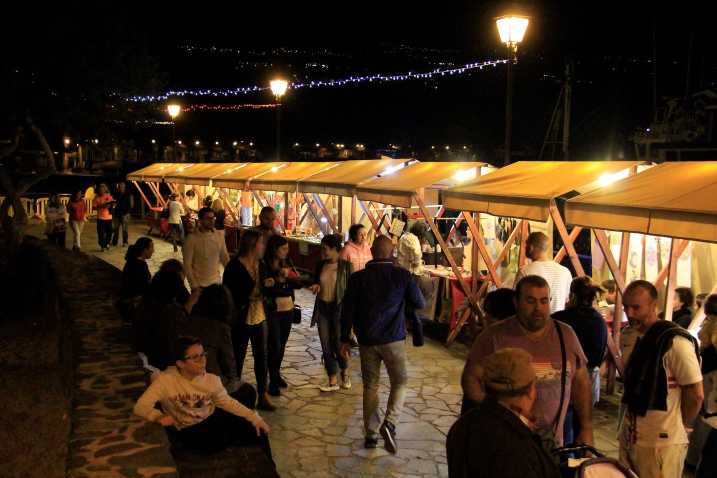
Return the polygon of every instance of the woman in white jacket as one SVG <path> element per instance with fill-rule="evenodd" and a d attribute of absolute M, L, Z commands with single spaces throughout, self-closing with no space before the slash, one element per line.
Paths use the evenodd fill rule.
<path fill-rule="evenodd" d="M 170 366 L 157 377 L 138 400 L 134 408 L 134 413 L 152 422 L 156 422 L 166 427 L 171 426 L 176 427 L 179 441 L 190 448 L 218 450 L 232 444 L 252 444 L 261 445 L 271 460 L 271 453 L 267 435 L 270 430 L 267 424 L 253 409 L 256 402 L 256 393 L 251 385 L 245 384 L 230 396 L 218 376 L 206 372 L 206 354 L 199 338 L 193 337 L 181 337 L 177 340 L 176 353 L 176 366 Z M 155 408 L 159 401 L 162 411 Z"/>

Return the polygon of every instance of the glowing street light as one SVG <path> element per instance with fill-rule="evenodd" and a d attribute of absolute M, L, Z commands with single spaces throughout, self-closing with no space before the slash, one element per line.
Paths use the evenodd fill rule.
<path fill-rule="evenodd" d="M 167 105 L 167 111 L 169 115 L 172 120 L 172 135 L 173 140 L 172 142 L 173 158 L 174 162 L 177 162 L 177 149 L 175 120 L 177 116 L 181 113 L 181 106 L 175 103 L 171 103 Z M 178 143 L 181 144 L 181 141 Z"/>
<path fill-rule="evenodd" d="M 523 41 L 529 22 L 529 17 L 522 15 L 509 14 L 497 18 L 496 22 L 501 42 L 507 46 L 509 51 L 510 57 L 507 63 L 507 77 L 505 126 L 504 165 L 510 164 L 511 160 L 512 122 L 512 111 L 513 91 L 512 66 L 517 60 L 518 45 Z"/>
<path fill-rule="evenodd" d="M 513 61 L 517 60 L 517 53 L 518 45 L 522 42 L 529 23 L 529 18 L 525 16 L 515 15 L 506 15 L 496 19 L 496 22 L 500 38 L 502 43 L 506 44 L 514 56 Z"/>
<path fill-rule="evenodd" d="M 64 143 L 65 147 L 69 146 L 71 142 L 70 138 L 66 138 L 68 137 L 64 138 Z"/>
<path fill-rule="evenodd" d="M 281 79 L 275 79 L 270 82 L 270 88 L 275 99 L 276 109 L 276 161 L 281 161 L 281 130 L 280 126 L 281 110 L 281 104 L 280 102 L 281 98 L 286 92 L 288 88 L 288 81 Z"/>

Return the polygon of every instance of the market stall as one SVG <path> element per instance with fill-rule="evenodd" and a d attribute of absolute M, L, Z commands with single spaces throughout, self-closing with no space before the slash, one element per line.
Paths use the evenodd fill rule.
<path fill-rule="evenodd" d="M 524 161 L 512 164 L 485 176 L 479 177 L 467 184 L 451 188 L 443 192 L 443 203 L 445 207 L 464 211 L 464 217 L 479 247 L 480 255 L 489 278 L 479 289 L 474 290 L 474 298 L 477 303 L 492 282 L 496 287 L 512 286 L 512 277 L 525 261 L 524 243 L 531 227 L 535 230 L 543 230 L 551 238 L 553 223 L 564 244 L 553 259 L 559 263 L 567 255 L 577 275 L 586 275 L 574 247 L 574 242 L 581 230 L 577 227 L 568 232 L 560 212 L 559 201 L 564 198 L 599 188 L 609 180 L 630 174 L 630 170 L 637 167 L 638 161 L 579 161 L 563 162 L 541 161 L 530 162 Z M 495 240 L 494 235 L 496 217 L 506 217 L 519 219 L 502 241 Z M 466 311 L 449 338 L 453 340 L 469 316 Z M 467 211 L 486 214 L 478 219 L 482 227 L 478 227 L 477 222 Z M 507 261 L 507 267 L 501 267 L 511 255 L 518 260 Z M 518 249 L 517 254 L 511 254 L 511 249 Z M 486 235 L 490 235 L 492 242 L 486 241 Z"/>

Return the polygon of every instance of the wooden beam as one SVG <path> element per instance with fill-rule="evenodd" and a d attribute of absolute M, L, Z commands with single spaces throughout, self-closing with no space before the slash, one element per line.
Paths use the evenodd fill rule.
<path fill-rule="evenodd" d="M 470 307 L 465 310 L 463 314 L 459 319 L 454 329 L 450 331 L 446 341 L 446 345 L 449 346 L 454 342 L 463 326 L 470 316 L 471 309 Z M 484 294 L 490 282 L 488 281 L 484 281 L 478 291 L 472 296 L 476 304 L 479 304 L 480 299 Z M 484 313 L 481 307 L 477 306 L 478 314 L 482 320 L 484 317 Z"/>
<path fill-rule="evenodd" d="M 319 207 L 323 213 L 327 220 L 328 225 L 331 229 L 333 233 L 338 232 L 336 224 L 332 216 L 327 208 L 323 202 L 319 194 L 313 193 L 314 200 Z"/>
<path fill-rule="evenodd" d="M 372 213 L 368 208 L 364 201 L 360 200 L 359 204 L 364 213 L 368 218 L 377 234 L 381 233 L 380 232 L 380 227 L 377 222 Z"/>
<path fill-rule="evenodd" d="M 659 272 L 654 284 L 656 288 L 660 289 L 662 286 L 669 273 L 669 268 L 670 264 L 668 260 L 668 264 Z M 678 260 L 688 247 L 690 240 L 677 240 L 680 242 L 675 247 Z M 674 242 L 677 239 L 673 239 Z"/>
<path fill-rule="evenodd" d="M 351 200 L 351 206 L 350 217 L 351 225 L 357 224 L 356 223 L 356 215 L 357 199 L 356 195 L 352 195 Z"/>
<path fill-rule="evenodd" d="M 337 199 L 338 205 L 337 209 L 338 211 L 337 219 L 338 231 L 336 232 L 343 233 L 343 222 L 344 217 L 343 212 L 343 196 L 338 196 L 338 201 Z"/>
<path fill-rule="evenodd" d="M 554 259 L 554 262 L 561 263 L 567 252 L 564 244 L 559 250 Z M 570 237 L 573 243 L 577 238 L 582 230 L 582 227 L 576 225 L 570 233 Z"/>
<path fill-rule="evenodd" d="M 520 244 L 518 266 L 518 270 L 521 270 L 524 266 L 526 262 L 527 248 L 527 238 L 529 234 L 529 224 L 527 220 L 522 220 L 520 227 Z"/>
<path fill-rule="evenodd" d="M 473 236 L 473 240 L 476 242 L 481 256 L 487 267 L 491 280 L 498 288 L 502 287 L 502 281 L 497 272 L 495 265 L 491 256 L 485 245 L 485 240 L 479 228 L 469 213 L 463 210 L 462 215 L 465 219 Z"/>
<path fill-rule="evenodd" d="M 304 197 L 306 203 L 308 208 L 307 210 L 311 215 L 314 219 L 318 225 L 320 230 L 324 228 L 319 216 L 313 208 L 313 205 L 307 193 L 303 193 Z"/>
<path fill-rule="evenodd" d="M 620 269 L 610 249 L 609 241 L 605 231 L 601 229 L 592 229 L 599 247 L 604 256 L 609 269 L 616 283 L 617 290 L 622 294 L 624 291 L 626 286 L 624 277 L 620 273 Z"/>
<path fill-rule="evenodd" d="M 454 223 L 446 238 L 446 241 L 449 242 L 453 236 L 454 236 L 458 229 L 458 228 L 463 220 L 463 214 L 459 214 Z"/>
<path fill-rule="evenodd" d="M 448 247 L 441 235 L 435 223 L 429 219 L 433 216 L 431 216 L 422 199 L 415 193 L 413 196 L 422 213 L 426 219 L 442 249 L 444 255 L 448 261 L 452 268 L 453 273 L 458 280 L 466 296 L 475 307 L 479 307 L 479 305 L 473 296 L 470 286 L 463 276 L 452 254 L 448 251 Z"/>
<path fill-rule="evenodd" d="M 288 225 L 289 227 L 289 192 L 285 192 L 284 195 L 284 227 L 285 231 L 289 230 Z"/>
<path fill-rule="evenodd" d="M 673 314 L 673 298 L 676 287 L 677 265 L 679 260 L 678 249 L 676 242 L 676 239 L 672 239 L 670 248 L 669 271 L 667 282 L 667 289 L 665 295 L 664 320 L 671 321 Z"/>
<path fill-rule="evenodd" d="M 149 201 L 142 190 L 137 181 L 131 181 L 135 186 L 139 192 L 142 198 L 147 205 L 150 209 L 154 207 Z"/>
<path fill-rule="evenodd" d="M 549 208 L 550 214 L 567 250 L 567 253 L 575 270 L 577 276 L 584 276 L 586 275 L 583 267 L 575 250 L 573 243 L 567 231 L 567 229 L 556 205 L 555 200 L 551 200 Z"/>
<path fill-rule="evenodd" d="M 609 342 L 618 350 L 621 339 L 622 313 L 623 296 L 624 288 L 620 291 L 617 291 L 612 320 L 612 337 L 608 337 Z M 619 268 L 618 272 L 624 284 L 626 278 L 627 266 L 629 254 L 630 237 L 630 233 L 622 233 L 619 263 Z M 606 392 L 610 394 L 614 393 L 615 385 L 615 372 L 618 371 L 622 377 L 624 372 L 622 361 L 618 353 L 613 359 L 613 363 L 608 365 L 608 373 L 606 387 Z M 611 354 L 615 355 L 611 349 Z"/>

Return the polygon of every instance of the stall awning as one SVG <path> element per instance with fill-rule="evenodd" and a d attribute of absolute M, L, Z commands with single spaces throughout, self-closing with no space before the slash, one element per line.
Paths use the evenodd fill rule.
<path fill-rule="evenodd" d="M 663 163 L 637 175 L 569 200 L 566 204 L 566 222 L 587 227 L 648 234 L 711 242 L 717 242 L 717 168 L 717 161 L 705 162 L 687 162 Z"/>
<path fill-rule="evenodd" d="M 253 178 L 271 171 L 272 169 L 281 167 L 284 163 L 276 162 L 270 162 L 266 163 L 238 163 L 233 165 L 233 168 L 229 168 L 228 172 L 221 173 L 213 178 L 212 183 L 214 187 L 221 187 L 239 189 L 246 189 L 247 183 Z"/>
<path fill-rule="evenodd" d="M 359 185 L 356 190 L 358 198 L 362 200 L 373 201 L 400 207 L 410 207 L 412 195 L 422 188 L 428 188 L 445 181 L 464 171 L 468 172 L 472 169 L 479 168 L 485 163 L 471 162 L 416 162 L 406 167 Z"/>
<path fill-rule="evenodd" d="M 133 181 L 162 181 L 167 175 L 177 171 L 178 168 L 188 166 L 184 163 L 155 163 L 129 174 L 126 180 Z"/>
<path fill-rule="evenodd" d="M 207 186 L 211 184 L 211 180 L 220 174 L 225 173 L 239 165 L 236 163 L 194 163 L 190 164 L 185 164 L 177 168 L 165 176 L 165 181 L 183 184 L 187 184 Z"/>
<path fill-rule="evenodd" d="M 249 188 L 256 190 L 293 192 L 297 190 L 297 183 L 302 180 L 310 178 L 319 173 L 336 166 L 337 162 L 286 162 L 252 179 L 249 183 Z"/>
<path fill-rule="evenodd" d="M 493 215 L 520 218 L 544 222 L 548 220 L 550 201 L 574 191 L 580 193 L 598 188 L 601 181 L 609 180 L 614 175 L 627 174 L 629 168 L 638 165 L 638 161 L 522 161 L 510 165 L 478 178 L 469 184 L 448 189 L 443 194 L 443 203 L 445 208 L 488 213 Z"/>
<path fill-rule="evenodd" d="M 358 185 L 374 178 L 382 172 L 390 168 L 395 168 L 407 160 L 385 158 L 374 160 L 349 160 L 340 163 L 335 167 L 319 173 L 299 182 L 299 192 L 328 194 L 346 196 L 353 196 Z"/>

